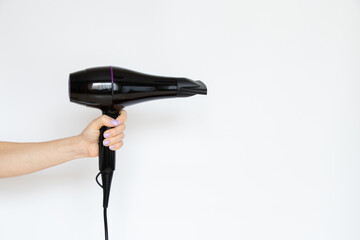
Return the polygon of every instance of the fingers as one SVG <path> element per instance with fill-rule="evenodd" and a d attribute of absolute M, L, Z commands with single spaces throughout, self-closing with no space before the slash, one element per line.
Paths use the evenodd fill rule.
<path fill-rule="evenodd" d="M 113 127 L 119 126 L 121 123 L 125 123 L 127 119 L 127 114 L 125 110 L 123 110 L 119 113 L 121 114 L 116 118 L 116 120 L 106 115 L 103 115 L 93 120 L 90 124 L 93 127 L 97 129 L 100 129 L 102 126 Z"/>
<path fill-rule="evenodd" d="M 126 125 L 124 124 L 120 124 L 120 125 L 111 129 L 106 130 L 104 133 L 104 138 L 107 138 L 116 136 L 120 134 L 126 129 Z"/>
<path fill-rule="evenodd" d="M 125 123 L 127 119 L 127 114 L 125 110 L 123 110 L 119 113 L 121 114 L 115 119 L 120 122 L 120 125 L 111 129 L 108 130 L 104 132 L 104 138 L 113 137 L 118 135 L 123 132 L 126 128 Z"/>
<path fill-rule="evenodd" d="M 106 115 L 103 115 L 93 120 L 90 124 L 90 126 L 98 130 L 99 129 L 103 126 L 112 127 L 121 125 L 120 124 L 120 122 Z"/>
<path fill-rule="evenodd" d="M 109 150 L 110 149 L 114 151 L 118 150 L 119 149 L 123 146 L 123 142 L 122 141 L 114 145 L 109 146 Z"/>
<path fill-rule="evenodd" d="M 115 119 L 121 123 L 125 123 L 127 119 L 127 112 L 124 110 L 122 110 L 119 115 L 119 116 Z"/>
<path fill-rule="evenodd" d="M 126 111 L 122 110 L 116 120 L 106 115 L 103 115 L 93 120 L 90 124 L 90 126 L 94 129 L 98 130 L 103 126 L 112 127 L 112 128 L 105 131 L 103 136 L 105 138 L 102 145 L 107 146 L 112 150 L 118 150 L 123 144 L 122 140 L 123 140 L 125 136 L 123 132 L 126 128 L 125 123 L 127 119 L 127 115 Z"/>
<path fill-rule="evenodd" d="M 120 125 L 117 126 L 111 129 L 106 130 L 104 133 L 104 138 L 103 145 L 105 146 L 109 146 L 109 149 L 115 151 L 119 149 L 123 146 L 124 133 L 123 132 L 126 128 L 126 127 L 125 123 L 127 119 L 127 115 L 126 111 L 122 110 L 119 115 L 116 119 L 116 121 L 120 122 Z"/>
<path fill-rule="evenodd" d="M 123 144 L 122 140 L 124 139 L 124 133 L 120 133 L 119 135 L 112 137 L 107 138 L 103 141 L 103 145 L 105 146 L 109 146 L 109 149 L 114 150 L 116 150 L 120 148 Z"/>

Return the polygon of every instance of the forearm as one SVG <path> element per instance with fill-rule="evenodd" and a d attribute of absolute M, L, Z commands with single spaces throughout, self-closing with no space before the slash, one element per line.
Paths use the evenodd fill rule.
<path fill-rule="evenodd" d="M 53 166 L 78 158 L 86 157 L 80 145 L 78 136 L 72 137 L 45 142 L 35 143 L 22 143 L 4 142 L 0 142 L 0 177 L 11 177 L 30 173 Z"/>

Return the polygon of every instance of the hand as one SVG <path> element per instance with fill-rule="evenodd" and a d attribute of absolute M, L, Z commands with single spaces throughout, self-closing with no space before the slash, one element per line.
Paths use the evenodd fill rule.
<path fill-rule="evenodd" d="M 126 111 L 122 110 L 116 120 L 106 115 L 103 115 L 95 119 L 77 136 L 78 140 L 79 147 L 84 157 L 94 157 L 98 156 L 99 149 L 98 144 L 100 131 L 99 131 L 102 126 L 113 127 L 112 129 L 109 129 L 104 132 L 104 138 L 103 144 L 110 147 L 108 148 L 114 151 L 120 149 L 123 144 L 124 135 L 123 131 L 126 129 L 125 123 L 127 119 L 127 115 Z"/>

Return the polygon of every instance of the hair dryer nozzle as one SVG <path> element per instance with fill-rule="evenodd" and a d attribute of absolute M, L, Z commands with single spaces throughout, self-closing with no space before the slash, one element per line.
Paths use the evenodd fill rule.
<path fill-rule="evenodd" d="M 195 81 L 189 79 L 183 78 L 184 79 L 179 79 L 177 85 L 178 83 L 178 92 L 177 96 L 184 97 L 191 96 L 197 94 L 207 95 L 207 88 L 205 84 L 199 80 Z"/>

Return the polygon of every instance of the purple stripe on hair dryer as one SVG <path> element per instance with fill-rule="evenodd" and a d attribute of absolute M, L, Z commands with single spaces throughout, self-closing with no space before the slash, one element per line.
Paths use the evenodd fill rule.
<path fill-rule="evenodd" d="M 76 72 L 70 74 L 69 81 L 69 93 L 70 101 L 92 107 L 98 108 L 105 114 L 115 119 L 124 107 L 134 104 L 157 99 L 179 97 L 187 97 L 199 94 L 207 95 L 207 89 L 205 84 L 200 81 L 195 81 L 185 78 L 156 76 L 116 67 L 95 67 Z M 105 227 L 105 237 L 107 240 L 107 230 L 106 209 L 108 205 L 112 176 L 115 169 L 115 152 L 102 145 L 103 138 L 103 134 L 108 128 L 104 126 L 100 129 L 99 150 L 99 168 L 102 176 L 103 200 Z"/>

